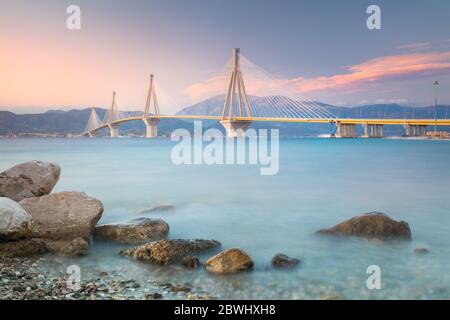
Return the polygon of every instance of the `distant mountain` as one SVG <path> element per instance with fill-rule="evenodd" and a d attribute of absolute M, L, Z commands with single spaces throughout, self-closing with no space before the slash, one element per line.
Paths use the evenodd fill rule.
<path fill-rule="evenodd" d="M 83 109 L 69 111 L 53 110 L 38 114 L 17 114 L 7 111 L 0 111 L 0 135 L 15 134 L 56 134 L 61 135 L 82 133 L 85 127 L 92 109 Z M 414 107 L 395 104 L 381 104 L 352 107 L 339 107 L 318 102 L 314 102 L 340 118 L 423 118 L 434 119 L 434 106 Z M 315 136 L 330 133 L 330 126 L 325 124 L 260 122 L 255 121 L 252 125 L 253 128 L 279 129 L 281 136 L 293 137 L 304 136 Z M 220 114 L 224 99 L 223 94 L 182 109 L 177 115 L 197 115 Z M 187 121 L 176 119 L 162 119 L 158 126 L 159 134 L 170 134 L 174 129 L 183 128 L 193 131 L 192 121 Z M 132 134 L 143 135 L 145 131 L 145 125 L 140 120 L 121 124 L 120 130 L 121 134 Z M 399 126 L 386 126 L 385 131 L 386 135 L 399 135 L 403 134 L 403 128 Z M 450 117 L 450 106 L 440 105 L 437 109 L 438 118 Z M 216 128 L 224 132 L 223 128 L 218 121 L 204 120 L 203 124 L 205 128 Z M 261 98 L 252 97 L 262 109 L 270 110 L 271 106 Z M 106 109 L 96 108 L 97 113 L 102 120 L 106 112 Z M 109 130 L 105 129 L 98 135 L 107 135 Z M 143 113 L 136 111 L 129 114 L 138 116 Z M 281 96 L 276 99 L 286 99 Z M 362 128 L 357 127 L 360 133 Z"/>
<path fill-rule="evenodd" d="M 7 111 L 0 111 L 0 135 L 13 134 L 58 134 L 62 135 L 71 134 L 78 134 L 84 131 L 92 109 L 88 109 L 64 111 L 57 110 L 38 114 L 17 114 Z M 193 126 L 186 121 L 175 119 L 166 119 L 159 124 L 158 129 L 161 134 L 170 134 L 174 128 L 189 128 Z M 145 130 L 145 126 L 143 122 L 139 121 L 132 121 L 121 125 L 120 132 L 130 134 L 144 134 Z M 105 115 L 106 109 L 96 108 L 96 111 L 101 120 Z M 130 116 L 142 115 L 142 112 L 129 112 Z M 98 135 L 108 135 L 107 129 L 103 129 Z"/>

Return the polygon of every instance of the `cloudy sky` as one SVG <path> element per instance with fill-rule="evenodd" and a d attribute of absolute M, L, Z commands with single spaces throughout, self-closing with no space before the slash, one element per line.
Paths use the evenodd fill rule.
<path fill-rule="evenodd" d="M 336 105 L 353 105 L 392 102 L 413 105 L 431 105 L 433 101 L 433 81 L 439 80 L 439 101 L 450 105 L 450 0 L 419 1 L 415 0 L 378 1 L 352 0 L 310 0 L 190 0 L 105 1 L 77 0 L 0 0 L 0 110 L 9 110 L 20 113 L 62 108 L 105 106 L 109 104 L 112 90 L 118 91 L 120 109 L 137 110 L 144 106 L 149 73 L 155 73 L 162 100 L 169 102 L 167 113 L 222 92 L 224 67 L 229 60 L 233 47 L 240 47 L 243 55 L 275 78 L 277 82 L 288 85 L 309 98 Z M 366 26 L 367 8 L 372 3 L 381 7 L 382 30 L 369 30 Z M 81 8 L 81 30 L 70 30 L 66 28 L 67 7 L 74 4 Z"/>

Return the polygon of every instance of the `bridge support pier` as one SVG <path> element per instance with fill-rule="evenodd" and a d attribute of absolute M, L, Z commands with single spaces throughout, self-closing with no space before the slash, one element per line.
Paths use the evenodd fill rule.
<path fill-rule="evenodd" d="M 153 138 L 157 137 L 158 132 L 157 131 L 157 124 L 161 121 L 158 119 L 151 119 L 147 118 L 143 120 L 146 126 L 146 138 Z"/>
<path fill-rule="evenodd" d="M 427 125 L 406 125 L 406 129 L 405 127 L 406 132 L 406 136 L 411 136 L 411 127 L 412 129 L 412 136 L 416 137 L 419 136 L 426 136 L 428 132 L 428 130 Z"/>
<path fill-rule="evenodd" d="M 245 137 L 245 132 L 251 124 L 251 121 L 241 120 L 222 120 L 220 122 L 225 129 L 226 131 L 227 137 L 233 138 L 237 137 L 238 138 Z"/>
<path fill-rule="evenodd" d="M 88 137 L 91 138 L 95 137 L 94 136 L 94 135 L 90 130 L 88 133 Z"/>
<path fill-rule="evenodd" d="M 336 135 L 334 135 L 338 138 L 356 138 L 356 124 L 347 124 L 339 123 L 339 121 L 336 125 Z"/>
<path fill-rule="evenodd" d="M 406 137 L 410 137 L 411 133 L 411 126 L 408 124 L 406 124 L 405 127 L 405 135 Z"/>
<path fill-rule="evenodd" d="M 113 138 L 117 138 L 119 135 L 119 125 L 117 124 L 108 124 L 108 125 L 110 132 L 110 137 Z"/>
<path fill-rule="evenodd" d="M 370 124 L 364 123 L 363 125 L 364 131 L 363 138 L 380 138 L 384 136 L 384 125 L 380 124 Z"/>

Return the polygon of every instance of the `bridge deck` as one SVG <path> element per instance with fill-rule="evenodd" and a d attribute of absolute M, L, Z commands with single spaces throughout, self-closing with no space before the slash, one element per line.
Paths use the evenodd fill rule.
<path fill-rule="evenodd" d="M 235 117 L 231 120 L 240 121 L 249 121 L 272 122 L 303 123 L 330 123 L 353 124 L 369 124 L 392 125 L 408 125 L 415 126 L 413 125 L 430 126 L 434 125 L 441 126 L 450 126 L 450 119 L 383 119 L 333 118 L 282 118 L 260 117 Z M 223 118 L 219 116 L 199 116 L 177 115 L 159 115 L 157 116 L 149 116 L 148 119 L 174 119 L 197 120 L 214 120 L 219 121 Z M 89 133 L 93 133 L 109 126 L 132 121 L 142 121 L 144 117 L 132 117 L 120 119 L 108 124 L 104 124 L 90 131 L 83 132 L 81 135 L 85 135 Z"/>

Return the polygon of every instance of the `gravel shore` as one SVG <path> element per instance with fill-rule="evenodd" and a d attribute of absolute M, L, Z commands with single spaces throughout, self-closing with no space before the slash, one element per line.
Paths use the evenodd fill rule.
<path fill-rule="evenodd" d="M 120 300 L 131 299 L 135 300 L 174 299 L 215 299 L 210 295 L 203 292 L 198 292 L 189 284 L 159 283 L 153 280 L 143 281 L 138 281 L 129 277 L 122 272 L 107 272 L 99 270 L 90 270 L 86 275 L 84 271 L 79 290 L 70 289 L 67 282 L 71 274 L 53 271 L 48 266 L 48 257 L 38 258 L 0 258 L 0 299 L 7 300 Z"/>

